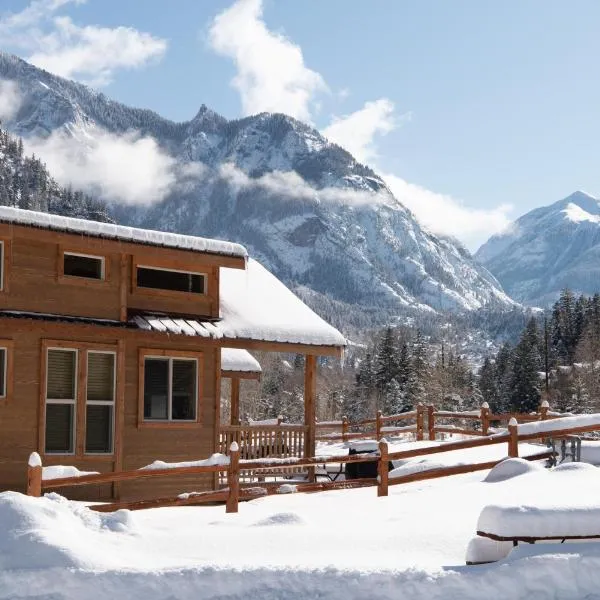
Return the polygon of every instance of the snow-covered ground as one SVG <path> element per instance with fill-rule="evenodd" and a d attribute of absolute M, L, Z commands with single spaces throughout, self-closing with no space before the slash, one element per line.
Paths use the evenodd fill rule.
<path fill-rule="evenodd" d="M 600 471 L 587 465 L 544 471 L 523 461 L 516 468 L 503 465 L 494 470 L 390 487 L 389 497 L 377 498 L 375 488 L 263 497 L 240 505 L 239 513 L 226 515 L 223 506 L 162 508 L 136 512 L 94 513 L 80 503 L 70 502 L 53 493 L 38 500 L 10 492 L 0 494 L 0 599 L 72 600 L 83 598 L 205 599 L 280 598 L 442 599 L 600 598 L 600 543 L 524 545 L 514 550 L 506 560 L 483 566 L 464 566 L 466 551 L 484 506 L 507 507 L 535 503 L 538 498 L 550 506 L 568 508 L 570 499 L 580 507 L 600 504 Z"/>

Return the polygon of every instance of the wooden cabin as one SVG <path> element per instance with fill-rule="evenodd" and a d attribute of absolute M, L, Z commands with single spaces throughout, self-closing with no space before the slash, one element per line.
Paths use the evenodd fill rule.
<path fill-rule="evenodd" d="M 241 378 L 258 376 L 256 368 L 234 370 L 235 354 L 229 353 L 229 367 L 222 371 L 222 349 L 237 349 L 238 365 L 244 349 L 306 354 L 305 396 L 306 434 L 303 445 L 305 455 L 314 455 L 316 357 L 320 355 L 339 356 L 345 344 L 344 336 L 322 320 L 238 244 L 75 219 L 0 206 L 0 489 L 25 489 L 27 456 L 33 451 L 40 453 L 44 465 L 69 465 L 86 472 L 137 469 L 156 460 L 174 462 L 204 459 L 219 449 L 221 377 L 232 376 L 234 397 Z M 190 489 L 207 489 L 217 484 L 214 478 L 182 482 L 181 478 L 115 484 L 93 491 L 92 497 L 145 498 Z M 240 424 L 233 397 L 232 425 Z"/>

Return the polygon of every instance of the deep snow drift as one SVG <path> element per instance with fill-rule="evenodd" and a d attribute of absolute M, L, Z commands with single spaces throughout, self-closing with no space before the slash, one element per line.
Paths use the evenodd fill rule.
<path fill-rule="evenodd" d="M 526 496 L 531 500 L 561 493 L 562 500 L 587 498 L 591 503 L 600 496 L 600 471 L 590 466 L 562 467 L 550 472 L 533 467 L 519 468 L 520 460 L 497 468 L 496 477 L 484 472 L 392 487 L 388 498 L 377 498 L 375 488 L 307 494 L 289 494 L 267 497 L 241 504 L 239 514 L 226 515 L 223 507 L 181 507 L 98 515 L 53 493 L 39 500 L 8 492 L 0 495 L 0 523 L 4 531 L 0 539 L 0 597 L 62 600 L 132 598 L 156 599 L 259 598 L 266 600 L 284 598 L 439 599 L 600 598 L 600 547 L 599 543 L 526 545 L 518 548 L 503 562 L 474 567 L 464 567 L 465 555 L 484 505 L 511 506 Z"/>

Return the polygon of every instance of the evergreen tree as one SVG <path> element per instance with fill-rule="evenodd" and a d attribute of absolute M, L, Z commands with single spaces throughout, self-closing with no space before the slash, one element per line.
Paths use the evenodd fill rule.
<path fill-rule="evenodd" d="M 541 401 L 540 380 L 539 374 L 541 365 L 537 324 L 535 318 L 531 318 L 527 325 L 515 350 L 513 364 L 511 384 L 511 410 L 515 412 L 529 413 L 537 410 Z"/>

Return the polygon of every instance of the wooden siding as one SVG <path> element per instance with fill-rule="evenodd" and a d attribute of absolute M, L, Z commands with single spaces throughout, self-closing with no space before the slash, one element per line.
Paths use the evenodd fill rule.
<path fill-rule="evenodd" d="M 126 318 L 127 310 L 154 311 L 190 315 L 218 317 L 219 310 L 218 271 L 221 263 L 243 268 L 243 260 L 175 249 L 153 247 L 114 240 L 103 239 L 0 223 L 0 240 L 5 242 L 5 259 L 4 290 L 0 292 L 0 309 L 121 320 Z M 205 273 L 206 277 L 206 294 L 148 290 L 135 286 L 135 264 Z M 97 280 L 65 276 L 62 269 L 64 251 L 105 257 L 105 280 Z"/>
<path fill-rule="evenodd" d="M 0 318 L 1 338 L 13 342 L 12 396 L 0 406 L 0 489 L 25 490 L 27 458 L 32 451 L 39 451 L 45 464 L 71 464 L 82 470 L 105 472 L 115 469 L 135 469 L 157 460 L 174 462 L 205 458 L 215 451 L 217 376 L 219 349 L 213 345 L 202 345 L 202 338 L 187 338 L 183 336 L 163 336 L 160 340 L 129 329 L 121 335 L 115 328 L 92 327 L 75 324 L 31 321 L 26 319 Z M 40 428 L 44 427 L 43 402 L 44 369 L 43 350 L 45 340 L 76 343 L 83 347 L 87 344 L 107 345 L 117 349 L 117 389 L 115 454 L 106 456 L 44 455 Z M 198 405 L 199 422 L 188 428 L 159 427 L 138 427 L 138 357 L 141 348 L 196 353 L 202 353 L 201 394 Z M 210 488 L 214 484 L 212 476 L 166 478 L 150 484 L 148 480 L 122 483 L 116 489 L 122 498 L 145 498 Z M 111 486 L 107 485 L 94 490 L 81 488 L 66 489 L 64 493 L 69 497 L 108 498 L 112 492 Z"/>

